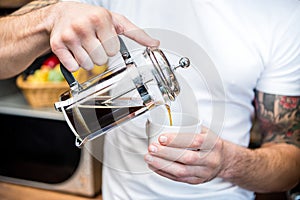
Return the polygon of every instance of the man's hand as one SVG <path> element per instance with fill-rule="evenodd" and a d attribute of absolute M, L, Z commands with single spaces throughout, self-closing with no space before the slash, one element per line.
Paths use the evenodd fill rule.
<path fill-rule="evenodd" d="M 222 140 L 207 128 L 203 127 L 200 134 L 162 134 L 159 138 L 160 144 L 156 143 L 152 143 L 149 147 L 149 154 L 145 155 L 145 160 L 149 165 L 149 167 L 157 173 L 172 180 L 194 184 L 204 183 L 216 177 L 225 167 L 225 159 L 224 145 L 225 141 Z M 196 150 L 189 150 L 194 149 Z"/>
<path fill-rule="evenodd" d="M 88 70 L 92 68 L 95 64 L 100 65 L 105 64 L 108 56 L 113 56 L 119 51 L 120 46 L 117 34 L 122 34 L 130 38 L 143 45 L 150 46 L 158 46 L 159 42 L 151 38 L 142 30 L 133 24 L 123 16 L 111 12 L 103 8 L 75 2 L 60 2 L 55 5 L 52 10 L 52 13 L 56 13 L 50 19 L 48 30 L 50 34 L 50 43 L 52 51 L 57 55 L 60 60 L 70 71 L 74 71 L 78 69 L 78 67 L 82 67 Z"/>

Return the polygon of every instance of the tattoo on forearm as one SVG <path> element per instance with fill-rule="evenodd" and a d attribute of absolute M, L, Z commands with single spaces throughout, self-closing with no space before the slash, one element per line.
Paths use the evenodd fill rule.
<path fill-rule="evenodd" d="M 20 9 L 11 14 L 12 16 L 16 16 L 25 14 L 38 9 L 41 8 L 45 7 L 58 2 L 60 0 L 35 0 L 37 1 L 33 1 L 20 8 Z"/>
<path fill-rule="evenodd" d="M 257 91 L 256 96 L 257 122 L 263 134 L 263 142 L 275 142 L 279 143 L 284 142 L 295 145 L 300 147 L 300 96 L 286 96 L 274 95 L 258 92 Z"/>

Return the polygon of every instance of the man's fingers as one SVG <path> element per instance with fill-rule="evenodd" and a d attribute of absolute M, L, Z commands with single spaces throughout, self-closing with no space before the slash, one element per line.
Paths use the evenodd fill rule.
<path fill-rule="evenodd" d="M 207 128 L 203 126 L 201 131 L 202 132 L 198 134 L 184 133 L 164 133 L 159 136 L 159 141 L 161 145 L 178 148 L 198 149 L 204 151 L 209 151 L 213 149 L 216 144 L 219 140 L 219 136 L 214 133 Z"/>
<path fill-rule="evenodd" d="M 113 36 L 109 37 L 104 37 L 106 38 L 101 37 L 101 43 L 104 49 L 106 54 L 108 55 L 106 56 L 113 56 L 117 54 L 119 52 L 120 48 L 120 43 L 117 35 L 115 33 Z M 99 35 L 98 37 L 100 37 Z"/>
<path fill-rule="evenodd" d="M 200 149 L 201 146 L 205 138 L 203 134 L 181 133 L 164 133 L 159 136 L 159 141 L 161 145 L 178 148 L 182 148 L 186 149 L 187 148 L 196 149 Z"/>
<path fill-rule="evenodd" d="M 82 46 L 83 44 L 83 47 L 87 52 L 94 64 L 101 65 L 105 64 L 106 63 L 108 58 L 106 53 L 102 45 L 98 39 L 96 38 L 92 38 L 88 40 L 89 41 L 84 40 Z"/>
<path fill-rule="evenodd" d="M 63 49 L 61 49 L 56 52 L 54 52 L 57 56 L 60 61 L 65 67 L 68 70 L 72 72 L 73 71 L 75 71 L 79 69 L 79 66 L 77 62 L 74 58 L 73 56 L 67 48 Z"/>
<path fill-rule="evenodd" d="M 149 147 L 148 149 L 151 155 L 162 158 L 166 160 L 179 162 L 188 165 L 201 165 L 201 161 L 202 161 L 200 157 L 199 151 L 193 151 L 181 148 L 177 148 L 162 146 L 158 144 L 154 143 L 152 143 Z"/>
<path fill-rule="evenodd" d="M 206 178 L 210 173 L 208 169 L 204 166 L 191 166 L 180 163 L 167 160 L 154 156 L 148 154 L 146 155 L 145 156 L 145 160 L 148 164 L 151 169 L 160 171 L 170 175 L 171 176 L 177 180 L 180 178 L 196 177 L 206 179 Z"/>
<path fill-rule="evenodd" d="M 120 44 L 118 38 L 117 33 L 113 25 L 111 21 L 111 19 L 106 19 L 108 20 L 102 23 L 102 26 L 96 27 L 95 26 L 96 36 L 99 40 L 104 49 L 107 56 L 113 56 L 117 54 L 119 52 L 120 48 Z M 109 23 L 110 21 L 111 23 Z"/>
<path fill-rule="evenodd" d="M 129 31 L 124 32 L 123 35 L 124 35 L 129 38 L 135 41 L 144 46 L 154 47 L 158 47 L 160 44 L 159 40 L 154 39 L 147 34 L 144 30 L 137 28 L 138 29 L 133 29 Z"/>
<path fill-rule="evenodd" d="M 115 29 L 118 34 L 122 34 L 127 37 L 135 41 L 144 46 L 157 47 L 158 47 L 160 43 L 159 40 L 157 40 L 151 37 L 143 30 L 138 27 L 132 23 L 125 17 L 121 15 L 114 13 L 112 13 L 112 17 Z"/>
<path fill-rule="evenodd" d="M 68 47 L 69 49 L 72 53 L 75 59 L 79 65 L 81 67 L 87 70 L 91 70 L 92 69 L 94 65 L 92 60 L 91 60 L 90 56 L 86 51 L 81 45 L 73 45 Z"/>

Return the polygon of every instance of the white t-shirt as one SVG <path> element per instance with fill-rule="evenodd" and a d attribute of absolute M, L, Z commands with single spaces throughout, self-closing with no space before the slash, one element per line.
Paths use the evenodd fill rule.
<path fill-rule="evenodd" d="M 213 63 L 209 68 L 201 68 L 199 62 L 193 63 L 197 67 L 179 71 L 179 79 L 185 83 L 179 98 L 180 102 L 172 109 L 196 112 L 208 127 L 216 126 L 217 135 L 234 143 L 247 147 L 249 140 L 249 133 L 254 110 L 252 103 L 255 89 L 266 93 L 286 95 L 300 95 L 300 1 L 294 0 L 245 0 L 241 1 L 227 0 L 111 0 L 88 0 L 84 2 L 103 6 L 114 12 L 123 14 L 130 20 L 139 26 L 160 39 L 164 48 L 197 60 L 195 49 L 204 50 Z M 150 171 L 142 158 L 147 151 L 147 140 L 145 136 L 144 124 L 146 116 L 142 116 L 127 123 L 107 134 L 105 140 L 103 167 L 103 200 L 127 199 L 142 200 L 142 199 L 161 200 L 237 199 L 254 199 L 254 194 L 237 186 L 218 178 L 204 184 L 192 185 L 172 181 Z M 177 52 L 171 46 L 182 41 L 174 40 L 174 44 L 169 44 L 168 33 L 176 38 L 182 38 L 175 33 L 180 33 L 191 40 L 184 40 L 191 48 L 182 47 L 186 52 Z M 193 94 L 193 98 L 186 98 L 191 90 Z M 199 47 L 193 46 L 192 41 Z M 214 81 L 219 83 L 214 85 Z"/>

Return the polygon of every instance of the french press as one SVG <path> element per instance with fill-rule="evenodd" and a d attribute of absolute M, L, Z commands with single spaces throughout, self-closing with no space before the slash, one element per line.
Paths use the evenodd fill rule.
<path fill-rule="evenodd" d="M 113 128 L 150 110 L 158 106 L 167 104 L 171 101 L 174 101 L 180 90 L 179 84 L 173 71 L 178 67 L 187 68 L 190 64 L 189 59 L 185 57 L 181 58 L 178 66 L 171 66 L 163 51 L 158 48 L 149 47 L 132 57 L 122 38 L 119 35 L 120 47 L 120 59 L 109 67 L 105 72 L 80 84 L 66 68 L 61 63 L 61 70 L 71 89 L 61 95 L 59 101 L 55 103 L 56 110 L 61 111 L 70 128 L 76 137 L 76 146 L 81 147 L 88 141 L 92 140 L 106 133 Z"/>

